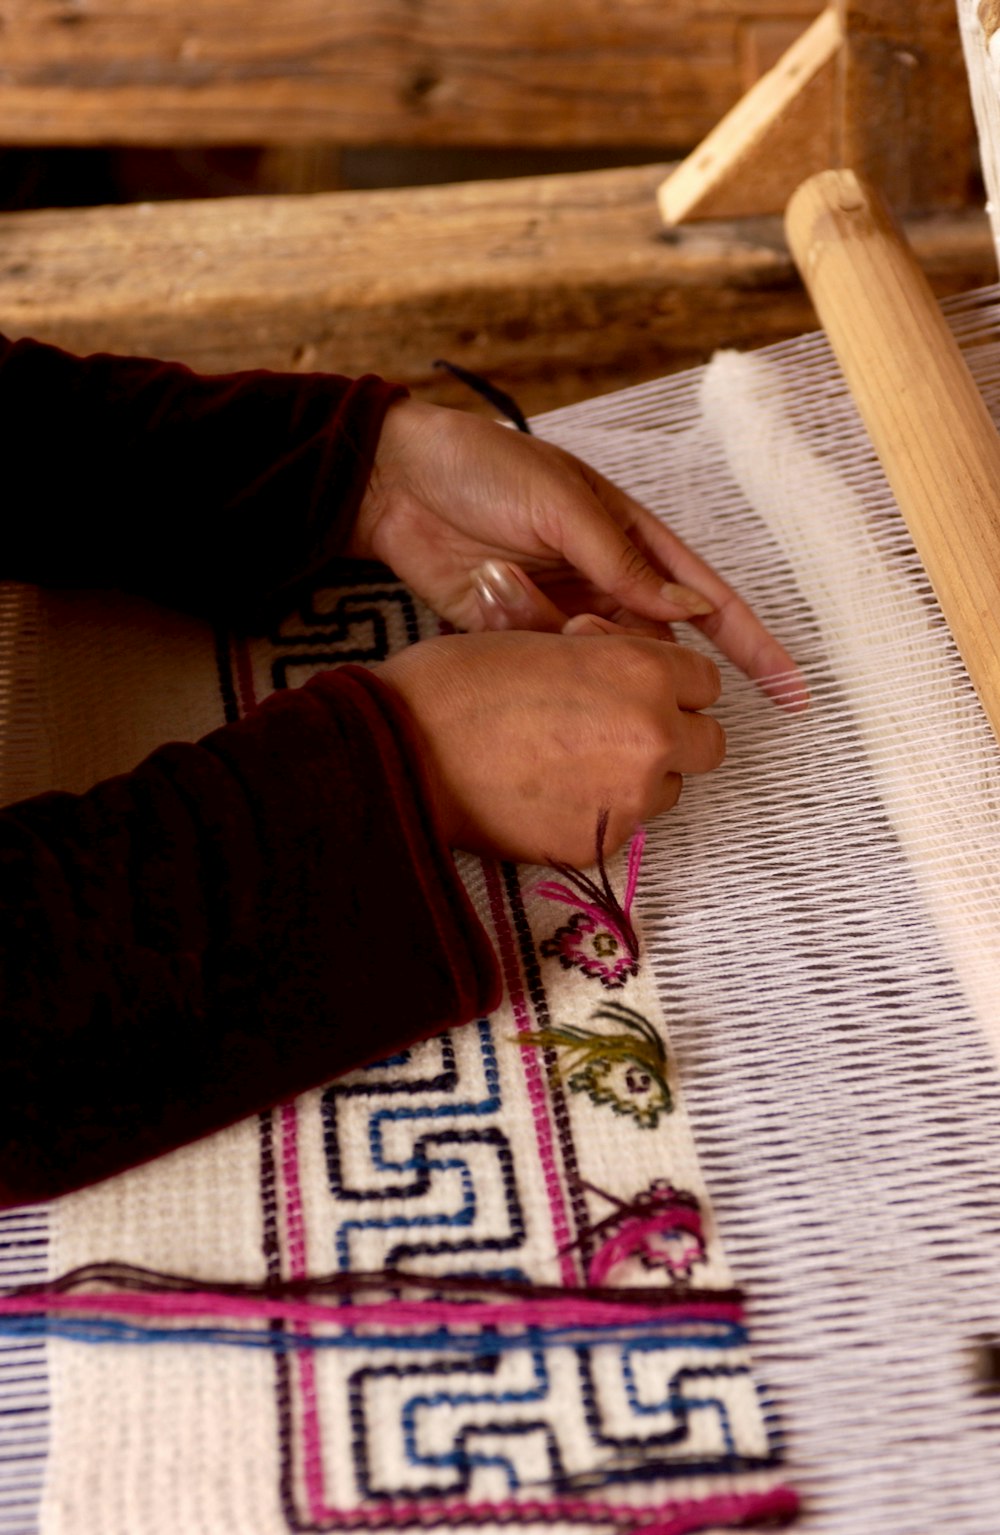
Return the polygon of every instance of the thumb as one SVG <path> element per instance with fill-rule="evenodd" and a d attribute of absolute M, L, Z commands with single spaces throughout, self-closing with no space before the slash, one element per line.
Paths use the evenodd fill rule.
<path fill-rule="evenodd" d="M 508 560 L 490 559 L 472 571 L 469 579 L 477 598 L 484 629 L 493 630 L 519 629 L 559 633 L 566 621 L 566 616 L 530 579 L 520 566 Z"/>
<path fill-rule="evenodd" d="M 577 614 L 566 622 L 561 631 L 563 635 L 589 637 L 611 634 L 627 634 L 628 630 L 610 620 L 591 613 Z"/>

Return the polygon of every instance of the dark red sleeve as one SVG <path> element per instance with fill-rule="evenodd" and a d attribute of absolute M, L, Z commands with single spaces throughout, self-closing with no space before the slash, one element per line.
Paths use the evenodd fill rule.
<path fill-rule="evenodd" d="M 371 376 L 353 380 L 333 375 L 253 372 L 201 377 L 180 364 L 103 355 L 80 358 L 27 339 L 13 343 L 0 337 L 0 437 L 3 443 L 4 508 L 0 577 L 51 585 L 120 587 L 199 613 L 254 621 L 315 579 L 326 563 L 343 549 L 365 490 L 385 411 L 406 389 Z"/>
<path fill-rule="evenodd" d="M 0 1203 L 16 1203 L 52 1196 L 140 1162 L 496 1005 L 499 983 L 494 955 L 430 818 L 403 705 L 393 691 L 362 669 L 349 665 L 268 700 L 256 713 L 191 745 L 165 745 L 126 777 L 109 780 L 83 796 L 49 794 L 0 812 L 0 900 L 5 926 L 0 974 Z"/>

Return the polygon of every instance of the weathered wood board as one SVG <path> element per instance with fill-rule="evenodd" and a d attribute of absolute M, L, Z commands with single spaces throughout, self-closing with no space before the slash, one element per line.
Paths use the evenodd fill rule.
<path fill-rule="evenodd" d="M 781 212 L 799 183 L 826 168 L 852 167 L 883 189 L 897 213 L 926 211 L 965 204 L 978 196 L 977 150 L 954 0 L 831 0 L 823 12 L 729 112 L 660 189 L 659 200 L 665 222 Z"/>
<path fill-rule="evenodd" d="M 268 5 L 256 0 L 0 0 L 0 140 L 12 144 L 146 144 L 295 142 L 574 145 L 641 144 L 680 150 L 692 147 L 821 8 L 821 0 L 548 0 L 286 0 Z"/>
<path fill-rule="evenodd" d="M 876 182 L 895 210 L 926 209 L 965 202 L 973 193 L 977 151 L 970 104 L 968 81 L 959 37 L 956 0 L 838 0 L 846 43 L 839 165 L 851 167 Z"/>
<path fill-rule="evenodd" d="M 469 405 L 469 394 L 433 370 L 439 356 L 487 373 L 536 411 L 701 361 L 718 346 L 766 343 L 815 324 L 776 219 L 698 226 L 665 235 L 659 223 L 654 193 L 668 166 L 651 167 L 402 191 L 237 199 L 0 216 L 0 329 L 9 336 L 34 335 L 78 351 L 109 350 L 176 357 L 203 371 L 224 371 L 248 366 L 357 373 L 372 370 L 402 379 L 427 398 Z M 939 294 L 994 281 L 997 270 L 986 219 L 977 211 L 911 221 L 907 231 Z"/>

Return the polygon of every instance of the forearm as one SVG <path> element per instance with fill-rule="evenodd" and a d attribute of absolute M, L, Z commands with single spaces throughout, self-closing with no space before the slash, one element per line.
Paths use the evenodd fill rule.
<path fill-rule="evenodd" d="M 313 579 L 345 547 L 366 488 L 385 411 L 406 390 L 378 379 L 257 372 L 201 377 L 179 364 L 103 355 L 79 358 L 32 341 L 0 341 L 0 400 L 6 484 L 0 576 L 52 585 L 121 587 L 203 613 L 253 618 Z"/>
<path fill-rule="evenodd" d="M 12 1203 L 53 1195 L 149 1158 L 493 1006 L 496 1000 L 496 964 L 431 817 L 402 712 L 388 689 L 353 666 L 321 676 L 303 690 L 277 696 L 254 715 L 191 746 L 165 746 L 128 777 L 109 781 L 83 796 L 51 795 L 10 808 L 0 816 L 0 1002 L 5 1022 L 0 1042 L 3 1113 L 0 1147 L 0 1202 Z"/>

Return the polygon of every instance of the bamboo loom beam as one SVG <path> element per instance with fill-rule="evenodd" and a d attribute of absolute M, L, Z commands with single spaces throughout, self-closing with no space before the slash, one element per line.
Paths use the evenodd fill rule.
<path fill-rule="evenodd" d="M 106 350 L 172 357 L 208 373 L 251 367 L 385 374 L 402 380 L 426 399 L 469 407 L 470 392 L 431 367 L 439 356 L 488 375 L 535 412 L 705 361 L 717 347 L 758 345 L 800 333 L 816 324 L 776 219 L 701 225 L 664 237 L 655 209 L 655 188 L 667 167 L 655 166 L 410 190 L 224 199 L 0 215 L 0 332 L 11 337 L 31 335 L 78 352 Z M 992 281 L 996 261 L 987 218 L 977 209 L 908 222 L 909 235 L 940 296 Z"/>
<path fill-rule="evenodd" d="M 914 257 L 878 191 L 851 170 L 823 172 L 805 182 L 792 197 L 785 217 L 789 243 L 994 732 L 1000 741 L 1000 439 L 955 340 Z"/>

